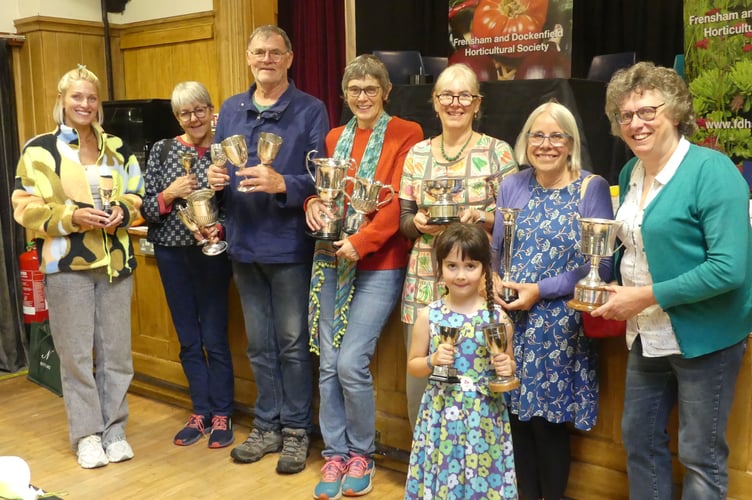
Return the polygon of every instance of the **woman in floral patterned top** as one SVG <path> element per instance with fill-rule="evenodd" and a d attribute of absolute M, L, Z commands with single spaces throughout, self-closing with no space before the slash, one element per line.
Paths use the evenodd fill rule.
<path fill-rule="evenodd" d="M 446 229 L 445 224 L 428 225 L 428 204 L 424 197 L 423 181 L 445 177 L 464 178 L 464 190 L 458 194 L 458 201 L 464 208 L 460 215 L 461 222 L 480 223 L 488 232 L 493 228 L 495 206 L 493 192 L 488 185 L 496 183 L 501 176 L 518 171 L 510 146 L 505 142 L 474 131 L 473 120 L 478 116 L 482 97 L 479 93 L 479 83 L 474 71 L 464 64 L 455 64 L 444 70 L 437 79 L 433 93 L 434 108 L 441 122 L 443 132 L 438 136 L 421 141 L 410 150 L 405 161 L 399 197 L 401 210 L 400 227 L 403 234 L 415 241 L 409 260 L 402 298 L 402 321 L 406 324 L 405 333 L 408 350 L 411 342 L 412 328 L 418 311 L 439 297 L 439 284 L 435 277 L 436 266 L 432 253 L 434 237 Z M 416 378 L 408 374 L 406 387 L 410 425 L 414 427 L 419 401 L 425 387 L 425 379 Z"/>

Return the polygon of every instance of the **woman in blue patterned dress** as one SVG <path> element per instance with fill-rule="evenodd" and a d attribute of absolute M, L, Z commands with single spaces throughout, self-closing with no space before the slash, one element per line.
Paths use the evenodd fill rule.
<path fill-rule="evenodd" d="M 489 391 L 488 381 L 496 375 L 507 376 L 515 372 L 515 364 L 511 350 L 511 334 L 506 352 L 491 356 L 486 347 L 481 326 L 508 318 L 500 307 L 488 301 L 480 294 L 481 280 L 485 279 L 486 296 L 491 296 L 491 256 L 487 233 L 480 225 L 453 223 L 435 239 L 435 251 L 438 277 L 446 284 L 446 294 L 421 310 L 416 319 L 407 367 L 409 373 L 417 377 L 427 377 L 436 365 L 452 365 L 458 372 L 460 384 L 453 384 L 429 381 L 423 396 L 414 433 L 405 494 L 405 499 L 513 499 L 517 497 L 509 419 L 504 395 Z M 442 342 L 437 332 L 439 326 L 460 327 L 460 334 L 454 345 Z"/>
<path fill-rule="evenodd" d="M 551 101 L 536 108 L 528 118 L 516 142 L 515 153 L 519 164 L 532 166 L 506 178 L 500 187 L 496 207 L 519 208 L 511 258 L 513 280 L 502 284 L 517 291 L 518 298 L 508 303 L 497 300 L 511 315 L 515 323 L 514 354 L 521 386 L 510 393 L 510 415 L 520 499 L 561 499 L 566 489 L 570 461 L 569 434 L 565 422 L 572 422 L 577 429 L 588 430 L 596 423 L 598 404 L 597 358 L 593 343 L 583 334 L 580 313 L 568 308 L 565 302 L 572 297 L 575 284 L 590 270 L 580 250 L 579 217 L 613 218 L 609 187 L 606 180 L 598 176 L 591 176 L 580 168 L 580 140 L 574 117 L 564 106 Z M 495 255 L 503 248 L 503 221 L 495 223 L 493 243 Z M 602 259 L 600 276 L 608 282 L 611 277 L 611 259 Z"/>

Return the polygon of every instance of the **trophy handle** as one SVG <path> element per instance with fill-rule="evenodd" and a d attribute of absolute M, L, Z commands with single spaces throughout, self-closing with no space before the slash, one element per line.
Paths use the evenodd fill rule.
<path fill-rule="evenodd" d="M 356 178 L 349 176 L 345 176 L 343 180 L 342 181 L 342 193 L 345 197 L 347 199 L 348 203 L 351 201 L 351 196 L 347 191 L 347 186 L 348 182 L 352 182 L 354 187 L 356 180 Z M 351 159 L 351 162 L 354 162 L 354 159 Z"/>
<path fill-rule="evenodd" d="M 315 175 L 312 171 L 310 167 L 310 165 L 312 162 L 312 158 L 314 154 L 318 154 L 317 150 L 313 149 L 306 154 L 306 169 L 309 174 L 309 175 L 314 182 L 315 182 Z"/>
<path fill-rule="evenodd" d="M 381 190 L 385 189 L 389 190 L 388 191 L 387 197 L 383 200 L 377 203 L 377 210 L 384 206 L 390 202 L 391 202 L 393 198 L 395 193 L 393 188 L 391 185 L 387 184 L 383 184 L 379 183 L 381 186 Z"/>

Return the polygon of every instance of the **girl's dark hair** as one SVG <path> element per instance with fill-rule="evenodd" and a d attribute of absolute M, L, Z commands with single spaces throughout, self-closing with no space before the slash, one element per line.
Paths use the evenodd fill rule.
<path fill-rule="evenodd" d="M 452 223 L 436 239 L 434 243 L 434 253 L 437 264 L 437 277 L 441 279 L 443 262 L 455 247 L 457 247 L 461 258 L 474 260 L 480 262 L 485 276 L 486 286 L 486 303 L 491 323 L 495 321 L 495 313 L 493 303 L 493 287 L 491 259 L 491 248 L 488 234 L 480 225 L 474 224 Z"/>

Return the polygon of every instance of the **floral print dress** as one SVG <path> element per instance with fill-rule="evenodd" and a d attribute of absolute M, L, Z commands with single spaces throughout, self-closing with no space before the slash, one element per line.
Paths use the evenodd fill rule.
<path fill-rule="evenodd" d="M 541 299 L 528 311 L 517 311 L 509 314 L 516 325 L 513 345 L 518 377 L 521 382 L 520 388 L 510 392 L 510 411 L 526 422 L 533 417 L 542 417 L 551 423 L 573 422 L 576 429 L 589 430 L 596 424 L 598 401 L 597 351 L 590 340 L 582 333 L 580 313 L 566 306 L 568 295 L 551 299 Z M 531 177 L 532 196 L 517 218 L 514 248 L 512 255 L 512 277 L 514 282 L 533 283 L 582 266 L 584 261 L 579 245 L 579 205 L 582 178 L 560 189 L 544 189 Z"/>
<path fill-rule="evenodd" d="M 405 499 L 443 499 L 516 499 L 517 493 L 512 443 L 509 420 L 504 396 L 488 391 L 488 380 L 495 376 L 482 332 L 481 327 L 489 322 L 488 310 L 482 310 L 470 316 L 450 311 L 442 299 L 429 304 L 430 345 L 429 353 L 435 352 L 439 344 L 437 325 L 447 325 L 462 328 L 456 344 L 457 352 L 454 365 L 462 382 L 456 386 L 430 381 L 423 396 L 414 433 L 405 494 Z"/>

